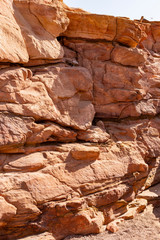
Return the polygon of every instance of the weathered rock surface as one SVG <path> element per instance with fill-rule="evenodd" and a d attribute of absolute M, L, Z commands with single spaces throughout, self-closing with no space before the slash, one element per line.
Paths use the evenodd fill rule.
<path fill-rule="evenodd" d="M 116 18 L 112 16 L 99 15 L 86 13 L 86 12 L 67 11 L 67 15 L 70 20 L 70 23 L 67 29 L 63 34 L 63 36 L 72 37 L 77 37 L 89 39 L 104 39 L 110 41 L 111 41 L 115 38 L 116 32 Z"/>
<path fill-rule="evenodd" d="M 0 101 L 0 109 L 1 111 L 5 110 L 22 116 L 31 116 L 38 121 L 43 120 L 54 121 L 63 125 L 72 127 L 83 130 L 91 126 L 95 111 L 92 103 L 93 99 L 93 94 L 92 92 L 93 84 L 91 76 L 87 69 L 80 67 L 73 69 L 70 67 L 58 66 L 56 65 L 43 68 L 39 68 L 31 70 L 23 68 L 9 68 L 1 71 L 0 80 L 1 78 Z"/>
<path fill-rule="evenodd" d="M 1 34 L 0 43 L 0 61 L 2 62 L 23 63 L 28 62 L 29 58 L 29 56 L 26 48 L 25 41 L 22 34 L 20 26 L 17 23 L 15 18 L 14 17 L 14 11 L 12 3 L 12 1 L 8 0 L 3 0 L 5 1 L 1 1 L 0 14 L 1 14 L 0 29 L 0 36 Z"/>
<path fill-rule="evenodd" d="M 45 0 L 37 1 L 32 0 L 28 1 L 18 0 L 11 1 L 13 0 L 5 0 L 1 2 L 1 30 L 0 61 L 2 62 L 23 63 L 27 63 L 31 59 L 35 60 L 36 59 L 59 59 L 63 57 L 63 50 L 61 46 L 58 42 L 56 38 L 59 34 L 67 28 L 69 21 L 64 11 L 61 1 L 57 0 L 53 2 L 54 1 L 43 1 Z"/>
<path fill-rule="evenodd" d="M 34 1 L 32 0 L 28 1 L 14 0 L 15 17 L 20 27 L 26 44 L 26 48 L 29 55 L 29 58 L 34 60 L 41 59 L 59 59 L 63 57 L 63 50 L 56 38 L 59 34 L 62 31 L 66 28 L 68 24 L 68 20 L 59 1 L 58 0 L 53 3 L 50 1 Z M 52 31 L 50 26 L 52 21 Z"/>
<path fill-rule="evenodd" d="M 159 193 L 149 194 L 155 190 L 151 186 L 160 182 L 160 89 L 160 54 L 159 50 L 160 38 L 159 22 L 146 22 L 134 21 L 124 18 L 91 14 L 78 9 L 71 9 L 59 0 L 54 1 L 50 0 L 5 0 L 0 3 L 0 30 L 1 34 L 0 43 L 0 240 L 11 239 L 51 239 L 55 240 L 62 239 L 71 234 L 83 234 L 98 233 L 107 229 L 112 232 L 118 231 L 117 223 L 122 220 L 132 218 L 144 209 L 151 200 L 159 201 Z"/>
<path fill-rule="evenodd" d="M 117 45 L 113 50 L 111 56 L 111 58 L 113 62 L 128 66 L 138 67 L 139 66 L 144 65 L 144 64 L 147 59 L 147 53 L 143 52 L 143 50 L 136 48 L 128 48 Z"/>

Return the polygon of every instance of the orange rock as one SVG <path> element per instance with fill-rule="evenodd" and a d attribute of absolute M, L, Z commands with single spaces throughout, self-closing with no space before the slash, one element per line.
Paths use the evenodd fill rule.
<path fill-rule="evenodd" d="M 79 211 L 75 211 L 75 214 L 71 213 L 67 213 L 62 216 L 57 217 L 57 221 L 55 222 L 55 226 L 53 229 L 51 224 L 52 220 L 52 217 L 54 213 L 54 207 L 47 206 L 45 214 L 42 219 L 43 224 L 48 225 L 48 227 L 56 239 L 59 238 L 63 239 L 65 237 L 70 234 L 83 234 L 98 233 L 104 230 L 103 226 L 104 218 L 102 213 L 97 211 L 93 208 L 89 208 L 89 206 L 86 210 L 85 208 Z"/>
<path fill-rule="evenodd" d="M 35 199 L 38 204 L 40 204 L 53 200 L 57 200 L 66 199 L 68 194 L 72 191 L 69 187 L 64 184 L 62 184 L 56 179 L 50 175 L 49 174 L 45 174 L 39 173 L 38 175 L 34 173 L 32 174 L 30 174 L 28 180 L 26 180 L 25 184 L 33 199 Z M 52 188 L 52 192 L 51 190 Z"/>
<path fill-rule="evenodd" d="M 15 207 L 11 204 L 6 201 L 1 195 L 0 198 L 0 227 L 2 227 L 6 225 L 8 221 L 9 221 L 15 216 L 17 211 L 16 207 Z"/>
<path fill-rule="evenodd" d="M 137 195 L 138 198 L 141 199 L 145 199 L 149 201 L 151 201 L 159 199 L 160 195 L 160 190 L 159 188 L 160 184 L 156 184 L 158 185 L 153 186 L 146 190 L 145 190 Z"/>
<path fill-rule="evenodd" d="M 63 125 L 83 130 L 90 127 L 94 116 L 94 108 L 92 102 L 93 97 L 92 93 L 93 81 L 87 69 L 80 67 L 76 67 L 76 68 L 60 66 L 58 67 L 52 66 L 45 69 L 35 69 L 36 72 L 33 79 L 30 71 L 24 68 L 16 69 L 10 69 L 2 70 L 0 76 L 1 82 L 5 78 L 0 94 L 0 101 L 6 102 L 5 105 L 1 103 L 0 106 L 0 110 L 3 110 L 4 106 L 6 106 L 10 112 L 20 115 L 27 116 L 31 116 L 37 120 L 44 119 L 54 121 Z"/>
<path fill-rule="evenodd" d="M 58 0 L 51 3 L 51 1 L 24 1 L 16 0 L 12 1 L 6 0 L 1 3 L 1 13 L 2 17 L 1 22 L 1 35 L 3 35 L 3 38 L 1 38 L 0 55 L 0 61 L 2 62 L 25 63 L 29 61 L 29 59 L 59 59 L 63 57 L 63 50 L 62 48 L 56 39 L 57 36 L 66 29 L 69 22 L 64 10 L 62 2 L 58 1 Z"/>
<path fill-rule="evenodd" d="M 118 118 L 116 117 L 122 118 L 130 116 L 138 116 L 141 114 L 142 110 L 135 106 L 135 102 L 138 104 L 141 99 L 145 96 L 145 88 L 140 84 L 144 84 L 140 81 L 142 75 L 140 71 L 136 68 L 131 68 L 124 66 L 118 65 L 109 61 L 105 63 L 99 62 L 93 62 L 94 86 L 94 97 L 95 109 L 97 113 L 97 117 L 108 118 Z"/>
<path fill-rule="evenodd" d="M 66 31 L 60 35 L 71 37 L 76 37 L 90 39 L 104 39 L 108 41 L 112 41 L 114 38 L 116 34 L 116 18 L 112 16 L 98 15 L 94 14 L 90 14 L 86 12 L 74 11 L 66 11 L 68 17 L 70 21 L 69 25 Z"/>
<path fill-rule="evenodd" d="M 14 215 L 14 220 L 13 222 L 11 221 L 8 223 L 10 227 L 20 226 L 25 226 L 26 222 L 26 221 L 30 221 L 35 219 L 35 218 L 41 214 L 41 212 L 36 205 L 36 201 L 34 200 L 29 192 L 21 189 L 17 190 L 12 190 L 8 192 L 4 193 L 4 195 L 5 199 L 16 207 L 17 211 L 15 217 Z"/>
<path fill-rule="evenodd" d="M 50 97 L 54 103 L 54 107 L 51 111 L 52 113 L 57 115 L 57 122 L 63 125 L 69 126 L 73 127 L 77 129 L 85 129 L 90 127 L 94 116 L 94 108 L 92 102 L 93 97 L 92 92 L 93 83 L 91 76 L 88 71 L 84 68 L 78 67 L 72 68 L 74 67 L 52 67 L 52 66 L 47 69 L 41 70 L 43 69 L 35 69 L 36 73 L 34 79 L 39 81 L 43 83 L 47 90 Z"/>
<path fill-rule="evenodd" d="M 30 13 L 37 17 L 41 24 L 43 25 L 44 29 L 50 33 L 55 37 L 59 36 L 60 33 L 63 32 L 67 29 L 69 23 L 69 19 L 68 19 L 63 7 L 62 1 L 56 0 L 57 1 L 45 0 L 35 0 L 37 1 L 30 0 L 30 4 L 29 9 L 30 7 Z M 13 0 L 16 1 L 18 0 Z"/>
<path fill-rule="evenodd" d="M 160 23 L 158 22 L 153 22 L 151 25 L 151 31 L 154 41 L 153 50 L 157 53 L 159 53 L 160 51 L 160 33 L 159 29 Z"/>
<path fill-rule="evenodd" d="M 154 40 L 157 42 L 159 42 L 160 40 L 160 33 L 159 29 L 160 23 L 158 22 L 155 22 L 151 23 L 151 29 L 153 36 Z"/>
<path fill-rule="evenodd" d="M 125 213 L 127 212 L 127 207 L 128 203 L 126 201 L 122 200 L 118 200 L 118 201 L 113 203 L 109 205 L 105 205 L 100 208 L 103 212 L 105 220 L 105 223 L 103 224 L 107 224 L 106 225 L 114 221 L 115 222 L 117 223 L 119 221 L 119 217 Z"/>
<path fill-rule="evenodd" d="M 100 153 L 100 152 L 99 148 L 93 147 L 89 147 L 82 145 L 78 145 L 76 146 L 71 150 L 71 154 L 74 159 L 79 160 L 88 160 L 93 161 L 97 159 Z"/>
<path fill-rule="evenodd" d="M 124 194 L 124 193 L 128 192 L 129 189 L 128 188 L 125 184 L 121 184 L 117 187 L 113 187 L 112 189 L 103 190 L 102 188 L 101 191 L 96 193 L 89 196 L 86 196 L 85 199 L 89 206 L 93 206 L 100 207 L 109 205 L 109 204 L 117 202 L 117 200 L 121 198 Z"/>
<path fill-rule="evenodd" d="M 64 38 L 64 44 L 69 52 L 69 49 L 71 54 L 71 49 L 73 50 L 72 53 L 73 54 L 74 52 L 75 56 L 74 56 L 76 59 L 76 53 L 78 53 L 80 59 L 80 56 L 86 59 L 91 60 L 96 60 L 105 61 L 110 60 L 111 56 L 110 56 L 113 49 L 114 48 L 112 43 L 110 42 L 95 42 L 97 43 L 92 42 L 88 42 L 84 40 L 80 39 L 70 39 Z M 68 52 L 68 56 L 66 51 L 65 56 L 70 57 Z"/>
<path fill-rule="evenodd" d="M 30 134 L 26 141 L 27 144 L 34 144 L 48 142 L 57 142 L 55 141 L 62 142 L 75 142 L 76 140 L 76 136 L 77 136 L 76 132 L 72 131 L 73 130 L 66 129 L 56 124 L 49 122 L 51 123 L 38 124 L 34 124 L 32 128 L 33 134 Z"/>
<path fill-rule="evenodd" d="M 113 62 L 119 63 L 123 65 L 130 66 L 139 66 L 144 65 L 144 64 L 147 59 L 147 54 L 143 50 L 135 48 L 128 48 L 120 46 L 117 45 L 112 52 L 111 58 Z"/>
<path fill-rule="evenodd" d="M 12 157 L 9 156 L 11 155 L 7 155 L 5 161 L 3 168 L 4 171 L 7 172 L 14 172 L 12 171 L 22 172 L 35 171 L 44 168 L 47 163 L 47 161 L 42 154 L 37 152 L 30 155 L 25 155 L 16 154 Z"/>
<path fill-rule="evenodd" d="M 132 219 L 138 214 L 138 213 L 143 212 L 147 205 L 147 200 L 145 199 L 137 199 L 133 200 L 130 204 L 129 202 L 128 208 L 128 211 L 120 217 L 123 219 L 127 219 L 125 220 Z"/>
<path fill-rule="evenodd" d="M 5 0 L 0 2 L 0 12 L 1 16 L 0 31 L 1 38 L 0 39 L 0 62 L 10 62 L 14 63 L 18 62 L 19 63 L 23 63 L 28 62 L 29 58 L 25 43 L 20 27 L 17 23 L 14 17 L 14 11 L 12 3 L 13 2 L 9 0 Z"/>
<path fill-rule="evenodd" d="M 131 20 L 127 18 L 118 17 L 117 20 L 117 32 L 115 40 L 120 43 L 124 44 L 125 46 L 132 47 L 136 47 L 144 35 L 145 33 L 142 31 L 141 24 L 135 21 Z"/>
<path fill-rule="evenodd" d="M 117 232 L 119 229 L 119 228 L 116 223 L 117 222 L 112 222 L 107 225 L 107 230 L 113 233 Z"/>
<path fill-rule="evenodd" d="M 37 12 L 34 13 L 34 9 L 31 10 L 31 6 L 30 5 L 33 1 L 26 2 L 28 1 L 26 1 L 14 0 L 15 8 L 16 9 L 15 14 L 16 21 L 17 21 L 21 28 L 22 33 L 25 41 L 28 54 L 30 59 L 59 59 L 63 57 L 63 50 L 56 38 L 52 34 L 47 31 L 41 23 L 42 20 L 44 23 L 43 15 L 41 18 L 41 22 L 37 16 L 36 17 Z M 44 1 L 39 2 L 39 1 L 35 2 L 35 0 L 33 4 L 37 8 L 41 9 L 42 13 L 45 11 L 43 5 L 44 7 Z M 52 9 L 50 6 L 51 13 L 55 13 L 54 6 Z M 57 34 L 57 25 L 56 27 L 56 36 Z M 61 30 L 61 25 L 60 27 L 60 32 Z M 53 21 L 53 25 L 54 27 L 54 23 Z M 46 19 L 47 21 L 47 16 Z"/>
<path fill-rule="evenodd" d="M 29 118 L 27 119 L 21 118 L 14 116 L 11 114 L 5 114 L 1 113 L 0 116 L 0 152 L 7 152 L 10 148 L 10 150 L 16 148 L 14 147 L 23 146 L 26 141 L 26 139 L 30 132 L 29 127 L 28 129 L 27 124 L 30 125 L 33 121 L 33 119 Z"/>
<path fill-rule="evenodd" d="M 124 18 L 92 14 L 79 9 L 72 9 L 63 4 L 63 0 L 5 0 L 0 2 L 0 104 L 0 240 L 5 238 L 12 239 L 63 239 L 70 234 L 85 234 L 98 233 L 106 229 L 106 223 L 109 231 L 114 232 L 118 230 L 117 224 L 123 219 L 133 218 L 136 214 L 144 210 L 147 204 L 147 199 L 159 198 L 159 191 L 151 195 L 147 191 L 139 194 L 144 189 L 160 181 L 159 173 L 160 139 L 160 87 L 159 22 L 152 23 Z"/>
<path fill-rule="evenodd" d="M 6 108 L 8 108 L 8 111 L 19 115 L 30 116 L 34 117 L 36 119 L 40 118 L 38 117 L 40 114 L 42 119 L 45 115 L 48 119 L 55 117 L 56 116 L 57 118 L 57 113 L 55 110 L 53 114 L 53 112 L 54 106 L 52 100 L 51 100 L 43 83 L 39 81 L 40 82 L 34 82 L 31 80 L 32 76 L 30 71 L 23 68 L 15 69 L 17 68 L 13 68 L 9 69 L 6 69 L 2 71 L 1 72 L 0 79 L 1 77 L 1 84 L 4 78 L 5 80 L 3 83 L 3 87 L 0 93 L 0 99 L 2 108 L 0 107 L 1 111 L 3 108 L 4 104 L 2 104 L 2 101 L 5 102 Z M 18 101 L 18 103 L 16 99 L 20 99 Z M 43 110 L 46 109 L 45 111 Z"/>
<path fill-rule="evenodd" d="M 94 126 L 91 127 L 91 128 L 85 131 L 78 131 L 77 138 L 84 141 L 88 142 L 92 142 L 105 143 L 109 140 L 110 137 L 108 133 L 106 133 L 106 131 L 98 127 Z"/>

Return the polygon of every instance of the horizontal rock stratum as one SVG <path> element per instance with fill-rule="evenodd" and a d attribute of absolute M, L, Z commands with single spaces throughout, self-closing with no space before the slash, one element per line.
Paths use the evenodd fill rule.
<path fill-rule="evenodd" d="M 108 230 L 113 232 L 117 230 L 117 222 L 131 218 L 139 212 L 143 211 L 148 203 L 144 196 L 147 188 L 160 182 L 159 174 L 160 170 L 160 22 L 153 22 L 133 20 L 126 18 L 92 14 L 79 9 L 72 9 L 68 7 L 60 0 L 2 0 L 0 4 L 0 152 L 0 240 L 31 239 L 59 240 L 73 234 L 90 234 Z"/>

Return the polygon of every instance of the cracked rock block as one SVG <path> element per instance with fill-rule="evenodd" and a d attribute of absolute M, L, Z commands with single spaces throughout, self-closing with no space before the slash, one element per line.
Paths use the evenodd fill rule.
<path fill-rule="evenodd" d="M 114 38 L 116 34 L 116 18 L 112 16 L 109 16 L 92 14 L 85 12 L 81 12 L 77 10 L 73 11 L 66 11 L 68 17 L 70 21 L 69 25 L 67 29 L 62 35 L 64 36 L 76 38 L 75 37 L 90 39 L 104 39 L 108 41 L 112 41 Z"/>
<path fill-rule="evenodd" d="M 44 224 L 44 226 L 51 230 L 53 235 L 55 239 L 60 238 L 62 239 L 68 235 L 78 234 L 82 234 L 99 233 L 104 230 L 103 224 L 104 220 L 103 214 L 100 212 L 96 211 L 96 209 L 87 207 L 85 210 L 85 208 L 80 210 L 73 213 L 71 212 L 67 214 L 64 213 L 63 216 L 57 216 L 57 222 L 55 222 L 55 226 L 53 230 L 52 227 L 52 221 L 51 216 L 55 215 L 54 214 L 54 208 L 48 206 L 47 210 L 41 220 L 41 224 Z"/>
<path fill-rule="evenodd" d="M 54 105 L 54 109 L 50 111 L 50 115 L 53 112 L 54 115 L 56 115 L 56 120 L 59 124 L 71 127 L 78 129 L 84 130 L 90 127 L 95 114 L 93 103 L 92 105 L 93 97 L 93 92 L 92 94 L 93 84 L 92 77 L 87 69 L 80 67 L 76 67 L 50 66 L 50 67 L 35 69 L 34 72 L 33 82 L 37 81 L 42 82 L 45 87 L 48 93 L 48 95 L 52 101 Z"/>
<path fill-rule="evenodd" d="M 90 127 L 94 116 L 94 108 L 92 103 L 93 97 L 92 90 L 93 84 L 91 76 L 87 69 L 80 67 L 75 68 L 69 67 L 59 66 L 54 66 L 43 68 L 33 69 L 34 76 L 32 76 L 32 72 L 28 69 L 22 68 L 14 68 L 1 70 L 0 79 L 1 90 L 0 91 L 0 111 L 12 112 L 14 115 L 30 117 L 38 121 L 43 120 L 50 121 L 54 121 L 64 126 L 72 127 L 76 129 L 84 130 Z M 17 124 L 14 122 L 17 121 L 24 123 L 27 119 L 23 121 L 18 116 L 15 121 L 12 117 L 13 125 Z M 18 131 L 25 131 L 24 129 Z M 7 120 L 11 122 L 11 119 Z"/>

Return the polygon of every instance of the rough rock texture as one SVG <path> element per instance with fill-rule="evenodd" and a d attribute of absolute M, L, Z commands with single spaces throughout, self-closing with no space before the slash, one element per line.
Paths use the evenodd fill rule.
<path fill-rule="evenodd" d="M 152 199 L 146 189 L 160 182 L 160 117 L 160 22 L 144 22 L 116 17 L 91 14 L 78 9 L 69 9 L 61 0 L 5 0 L 0 2 L 0 98 L 0 239 L 50 239 L 57 240 L 73 234 L 83 234 L 98 233 L 107 230 L 114 232 L 118 230 L 117 223 L 122 220 L 132 218 L 138 213 L 144 210 L 148 203 Z"/>
<path fill-rule="evenodd" d="M 140 240 L 145 238 L 147 240 L 159 240 L 160 228 L 160 224 L 159 220 L 160 216 L 160 207 L 155 207 L 154 208 L 152 204 L 149 204 L 143 212 L 139 214 L 133 219 L 121 222 L 119 225 L 119 230 L 116 232 L 111 234 L 110 232 L 106 231 L 103 232 L 99 234 L 91 234 L 87 236 L 78 235 L 74 235 L 66 237 L 65 240 L 115 240 L 119 240 L 123 239 L 128 240 L 134 239 L 135 240 Z M 115 226 L 112 223 L 112 227 Z"/>

